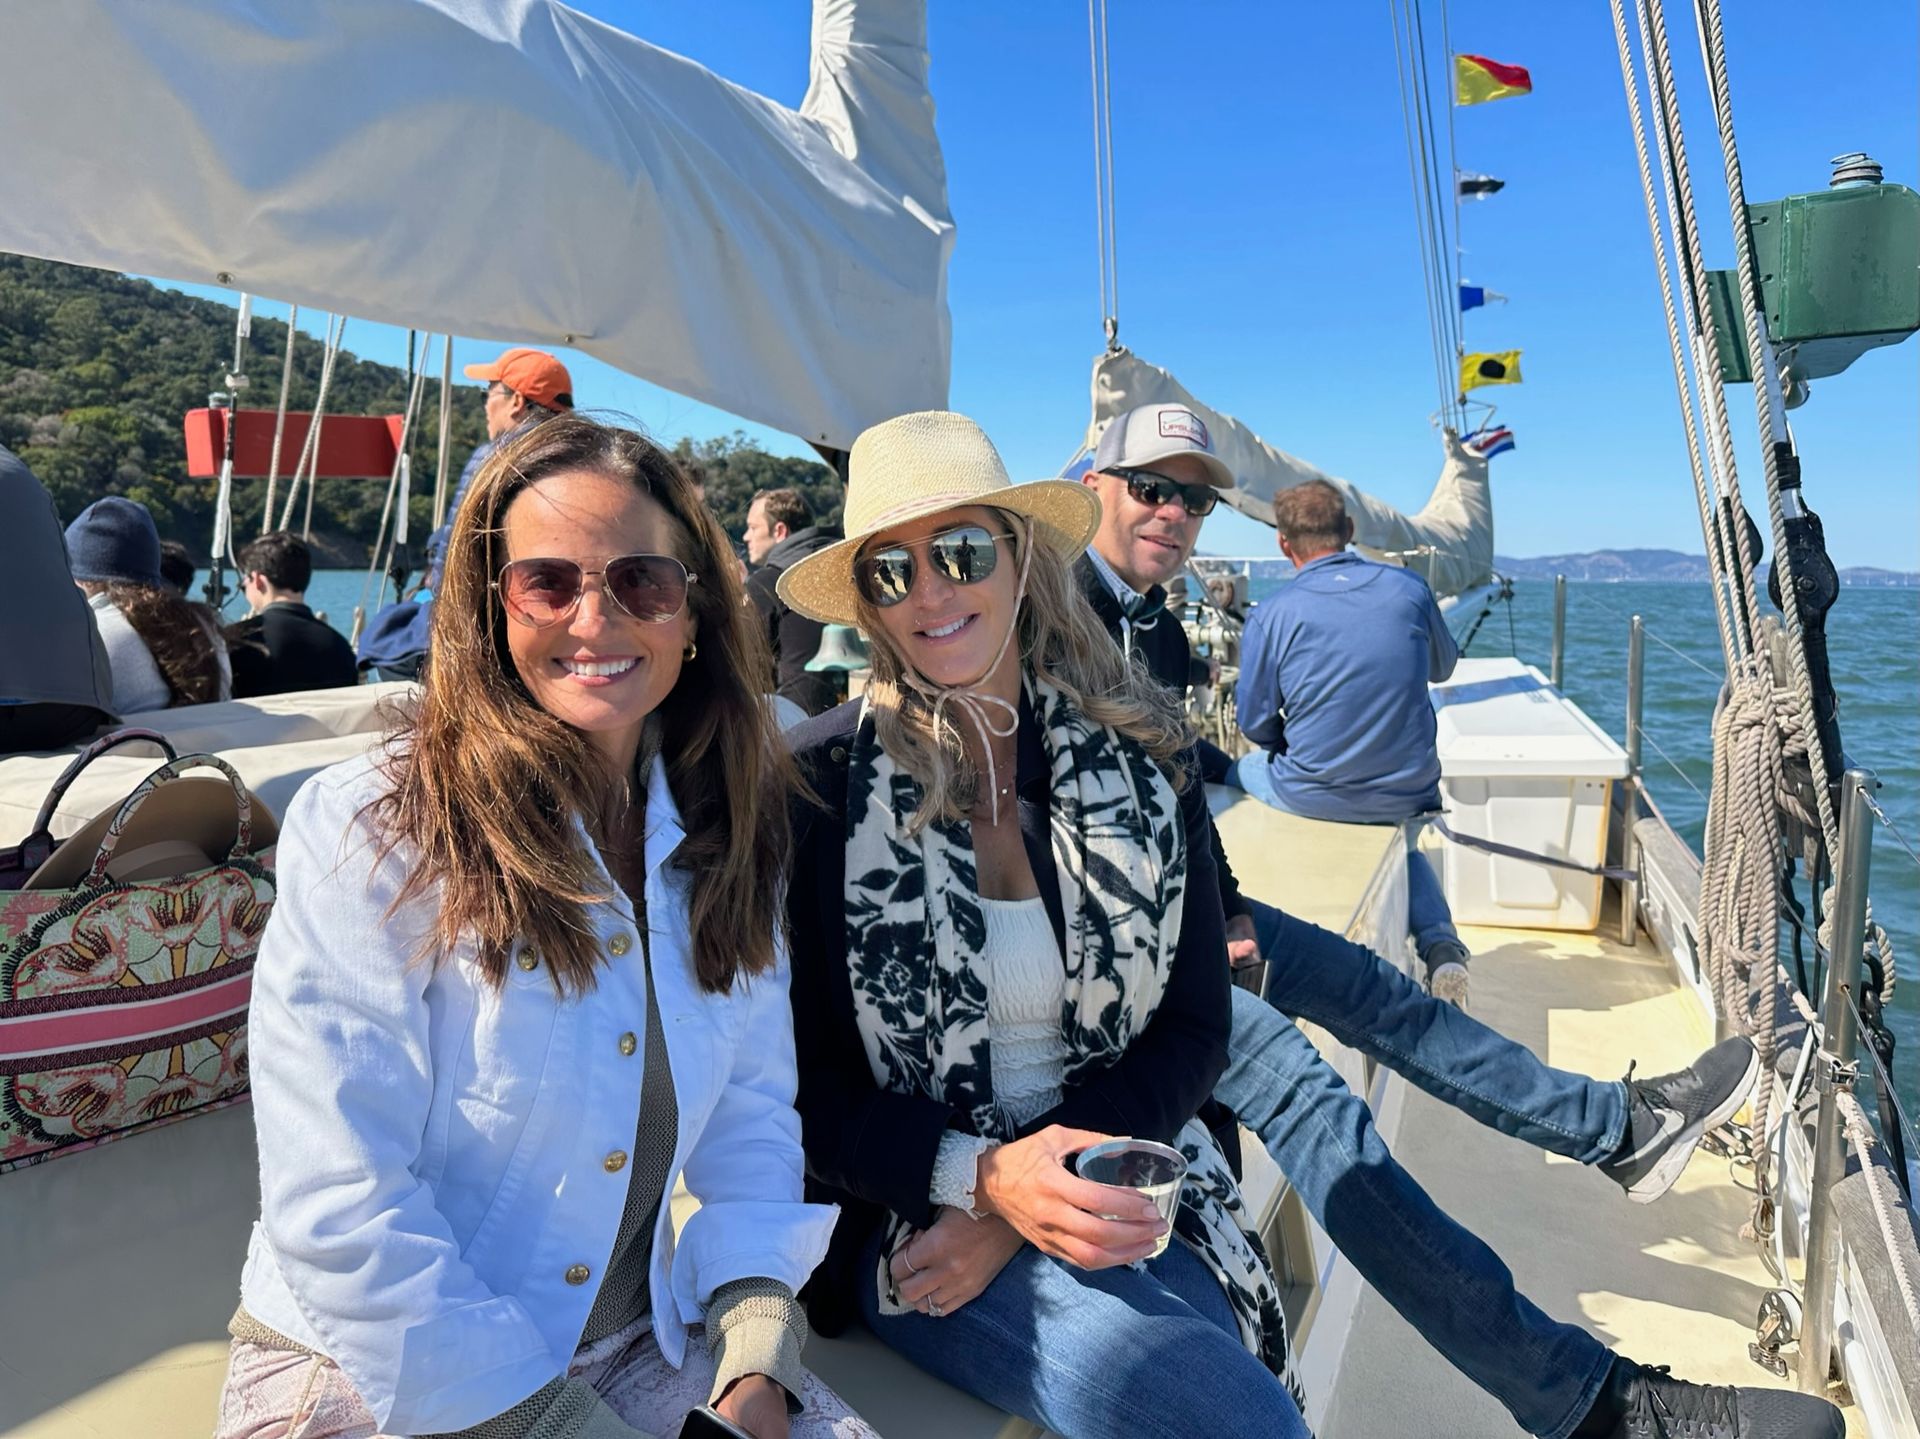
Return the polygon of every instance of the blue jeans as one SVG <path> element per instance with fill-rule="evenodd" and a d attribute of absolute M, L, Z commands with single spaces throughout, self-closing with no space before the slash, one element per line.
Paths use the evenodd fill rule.
<path fill-rule="evenodd" d="M 1408 877 L 1408 929 L 1424 964 L 1435 945 L 1444 941 L 1459 945 L 1459 939 L 1440 879 L 1425 856 L 1417 849 L 1418 828 L 1410 828 L 1407 837 Z M 1239 758 L 1228 773 L 1227 782 L 1272 807 L 1289 813 L 1293 812 L 1273 788 L 1269 754 L 1257 750 Z M 1458 951 L 1448 958 L 1459 958 Z"/>
<path fill-rule="evenodd" d="M 1266 1001 L 1284 1016 L 1311 1021 L 1439 1099 L 1504 1134 L 1591 1166 L 1611 1156 L 1625 1136 L 1628 1096 L 1623 1082 L 1597 1080 L 1550 1067 L 1525 1047 L 1452 1006 L 1436 1000 L 1394 966 L 1359 944 L 1257 901 L 1248 900 L 1261 953 L 1268 963 Z"/>
<path fill-rule="evenodd" d="M 1202 1261 L 1177 1240 L 1142 1272 L 1128 1267 L 1086 1272 L 1025 1246 L 980 1295 L 959 1310 L 936 1319 L 916 1312 L 882 1317 L 874 1283 L 859 1284 L 864 1321 L 883 1342 L 924 1370 L 985 1401 L 1071 1439 L 1190 1439 L 1306 1439 L 1307 1431 L 1283 1385 L 1242 1345 L 1226 1296 Z M 879 1232 L 864 1250 L 862 1276 L 878 1269 Z"/>
<path fill-rule="evenodd" d="M 1551 1319 L 1515 1290 L 1511 1272 L 1487 1245 L 1441 1210 L 1385 1148 L 1366 1104 L 1349 1089 L 1287 1015 L 1307 1017 L 1429 1092 L 1503 1132 L 1590 1164 L 1616 1149 L 1625 1127 L 1625 1087 L 1551 1070 L 1525 1049 L 1426 993 L 1397 970 L 1357 944 L 1264 906 L 1256 906 L 1256 927 L 1270 968 L 1267 1002 L 1236 988 L 1228 1068 L 1214 1092 L 1260 1139 L 1320 1225 L 1370 1285 L 1450 1362 L 1506 1406 L 1522 1429 L 1552 1439 L 1563 1439 L 1589 1411 L 1609 1373 L 1613 1354 L 1587 1332 Z"/>

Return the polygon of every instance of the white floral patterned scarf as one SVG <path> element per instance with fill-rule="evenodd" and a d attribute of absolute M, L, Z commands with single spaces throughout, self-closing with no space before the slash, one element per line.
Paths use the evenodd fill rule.
<path fill-rule="evenodd" d="M 864 717 L 848 759 L 846 899 L 847 947 L 858 1026 L 875 1081 L 888 1091 L 926 1095 L 956 1107 L 982 1136 L 1013 1139 L 1015 1126 L 994 1099 L 985 969 L 978 961 L 986 942 L 969 823 L 937 820 L 910 836 L 909 821 L 920 803 L 920 785 L 880 747 Z M 1187 865 L 1185 826 L 1178 797 L 1151 757 L 1107 727 L 1095 725 L 1057 690 L 1030 677 L 1027 692 L 1039 720 L 1051 775 L 1050 836 L 1065 923 L 1065 995 L 1061 1021 L 1068 1048 L 1064 1079 L 1071 1086 L 1114 1062 L 1151 1019 L 1166 988 L 1180 933 Z M 1228 1295 L 1245 1344 L 1282 1380 L 1304 1412 L 1304 1398 L 1290 1352 L 1276 1282 L 1227 1162 L 1204 1123 L 1194 1118 L 1175 1141 L 1190 1163 L 1174 1231 L 1210 1268 Z M 877 1277 L 882 1312 L 900 1312 L 891 1294 L 887 1262 L 908 1231 L 897 1215 L 882 1247 Z"/>

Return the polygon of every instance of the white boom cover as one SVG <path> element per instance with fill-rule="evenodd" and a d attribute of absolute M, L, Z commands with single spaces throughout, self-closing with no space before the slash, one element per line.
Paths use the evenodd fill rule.
<path fill-rule="evenodd" d="M 215 285 L 372 320 L 518 344 L 573 346 L 666 388 L 817 442 L 843 448 L 874 421 L 947 403 L 950 340 L 945 271 L 954 235 L 928 83 L 924 0 L 814 0 L 810 90 L 795 112 L 682 58 L 548 0 L 64 0 L 6 5 L 0 85 L 14 140 L 0 149 L 0 250 Z"/>
<path fill-rule="evenodd" d="M 1330 475 L 1269 445 L 1242 422 L 1204 406 L 1170 374 L 1123 349 L 1102 355 L 1095 361 L 1092 384 L 1093 416 L 1086 443 L 1091 450 L 1108 420 L 1144 403 L 1176 403 L 1190 407 L 1208 424 L 1216 451 L 1233 468 L 1238 484 L 1224 496 L 1236 509 L 1271 526 L 1273 498 L 1279 491 L 1312 479 L 1323 480 L 1340 490 L 1355 525 L 1355 547 L 1375 558 L 1390 559 L 1424 575 L 1438 596 L 1454 595 L 1487 581 L 1491 574 L 1494 548 L 1492 503 L 1487 460 L 1467 452 L 1451 431 L 1444 436 L 1445 456 L 1442 471 L 1423 509 L 1411 516 L 1366 494 L 1348 481 Z"/>

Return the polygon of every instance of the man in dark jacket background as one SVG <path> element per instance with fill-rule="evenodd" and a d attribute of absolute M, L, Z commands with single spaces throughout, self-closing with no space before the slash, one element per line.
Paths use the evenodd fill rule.
<path fill-rule="evenodd" d="M 276 530 L 246 544 L 235 558 L 243 578 L 242 591 L 253 614 L 228 630 L 235 698 L 356 685 L 359 679 L 354 652 L 347 639 L 314 614 L 304 601 L 312 570 L 311 551 L 293 534 Z"/>
<path fill-rule="evenodd" d="M 782 571 L 803 557 L 842 539 L 838 528 L 815 524 L 812 510 L 804 496 L 794 488 L 757 491 L 749 505 L 743 536 L 749 562 L 755 567 L 747 580 L 747 594 L 763 619 L 775 664 L 777 693 L 800 705 L 809 715 L 822 713 L 841 701 L 837 673 L 809 673 L 804 667 L 819 648 L 823 625 L 785 606 L 775 588 Z"/>

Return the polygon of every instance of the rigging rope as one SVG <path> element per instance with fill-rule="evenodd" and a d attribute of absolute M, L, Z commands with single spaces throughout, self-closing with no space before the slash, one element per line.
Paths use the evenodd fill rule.
<path fill-rule="evenodd" d="M 281 383 L 276 409 L 275 429 L 270 457 L 262 524 L 262 534 L 268 532 L 271 528 L 285 425 L 288 408 L 299 307 L 296 303 L 290 307 Z"/>
<path fill-rule="evenodd" d="M 1718 549 L 1730 563 L 1725 583 L 1731 587 L 1742 654 L 1753 650 L 1760 617 L 1754 577 L 1760 558 L 1754 537 L 1745 520 L 1723 383 L 1710 330 L 1711 306 L 1707 288 L 1707 276 L 1661 0 L 1639 0 L 1637 11 L 1650 92 L 1657 102 L 1655 135 L 1662 166 L 1662 178 L 1684 281 L 1683 310 L 1692 345 L 1692 365 L 1700 397 L 1705 451 L 1716 492 L 1715 523 L 1722 537 Z"/>
<path fill-rule="evenodd" d="M 314 491 L 319 449 L 327 400 L 346 322 L 346 315 L 328 315 L 321 373 L 314 407 L 298 461 L 292 478 L 278 528 L 285 531 L 290 527 L 296 499 L 300 491 L 302 472 L 306 471 L 306 505 L 302 538 L 310 543 Z"/>
<path fill-rule="evenodd" d="M 1719 0 L 1695 0 L 1695 10 L 1723 154 L 1755 403 L 1779 592 L 1789 634 L 1798 639 L 1806 633 L 1788 536 L 1786 489 L 1798 490 L 1797 459 L 1790 478 L 1783 474 L 1783 458 L 1792 459 L 1791 439 L 1786 431 L 1775 360 L 1767 334 L 1734 125 Z M 1838 773 L 1826 751 L 1824 735 L 1816 719 L 1814 693 L 1803 643 L 1789 646 L 1794 698 L 1801 712 L 1821 832 L 1829 851 L 1839 851 L 1838 820 L 1830 782 Z"/>
<path fill-rule="evenodd" d="M 232 514 L 233 459 L 237 438 L 239 394 L 250 384 L 245 372 L 246 353 L 251 330 L 252 306 L 251 295 L 242 292 L 237 306 L 233 361 L 225 377 L 227 407 L 222 460 L 218 472 L 208 595 L 216 610 L 224 603 L 223 565 L 237 562 L 234 557 Z"/>
<path fill-rule="evenodd" d="M 451 351 L 452 337 L 448 334 L 444 343 L 438 423 L 437 461 L 433 508 L 433 528 L 437 531 L 445 522 L 445 515 L 448 499 L 448 480 L 450 472 L 450 448 L 453 388 Z"/>
<path fill-rule="evenodd" d="M 1780 941 L 1776 884 L 1782 846 L 1777 796 L 1786 786 L 1783 736 L 1776 722 L 1773 674 L 1762 656 L 1751 655 L 1738 662 L 1713 723 L 1714 765 L 1709 794 L 1699 915 L 1703 956 L 1720 1015 L 1752 1039 L 1760 1055 L 1762 1080 L 1754 1092 L 1752 1129 L 1757 1136 L 1767 1134 L 1779 1014 Z M 1763 1242 L 1773 1233 L 1773 1201 L 1770 1190 L 1770 1146 L 1755 1145 L 1755 1196 L 1746 1235 Z"/>
<path fill-rule="evenodd" d="M 1715 578 L 1712 587 L 1725 667 L 1731 671 L 1739 655 L 1724 577 L 1727 565 L 1704 467 L 1680 329 L 1675 306 L 1666 244 L 1652 181 L 1638 84 L 1625 25 L 1622 0 L 1609 0 L 1644 201 L 1660 287 L 1676 388 L 1682 413 L 1694 489 L 1703 538 Z"/>
<path fill-rule="evenodd" d="M 1107 0 L 1089 0 L 1088 9 L 1094 144 L 1094 179 L 1096 195 L 1096 234 L 1100 283 L 1099 310 L 1109 353 L 1118 349 L 1119 312 L 1111 114 L 1110 51 Z"/>
<path fill-rule="evenodd" d="M 1452 348 L 1455 365 L 1464 352 L 1463 323 L 1459 306 L 1458 241 L 1458 175 L 1451 170 L 1442 177 L 1438 127 L 1434 121 L 1432 71 L 1427 55 L 1426 26 L 1420 0 L 1411 0 L 1410 16 L 1417 45 L 1422 108 L 1425 124 L 1422 142 L 1431 148 L 1431 172 L 1437 183 L 1429 188 L 1429 198 L 1435 209 L 1434 239 L 1436 248 L 1436 265 L 1441 284 L 1441 317 Z M 1451 197 L 1456 225 L 1449 245 L 1445 217 L 1448 207 L 1441 199 L 1442 186 Z M 1444 103 L 1451 136 L 1453 104 L 1450 85 Z M 1452 377 L 1455 387 L 1458 383 L 1457 369 Z"/>
<path fill-rule="evenodd" d="M 1389 0 L 1389 16 L 1393 29 L 1397 72 L 1408 157 L 1411 195 L 1416 217 L 1416 244 L 1419 254 L 1435 374 L 1439 416 L 1448 428 L 1461 429 L 1458 393 L 1458 346 L 1454 336 L 1452 307 L 1457 305 L 1457 291 L 1449 298 L 1445 293 L 1445 273 L 1439 258 L 1444 239 L 1435 229 L 1442 223 L 1434 191 L 1434 157 L 1426 144 L 1424 122 L 1426 85 L 1413 37 L 1414 15 L 1401 0 Z M 1457 193 L 1457 179 L 1449 181 Z"/>
<path fill-rule="evenodd" d="M 403 415 L 396 456 L 390 476 L 375 542 L 370 552 L 370 563 L 360 602 L 354 610 L 352 642 L 357 644 L 376 580 L 392 562 L 395 545 L 402 543 L 407 526 L 404 513 L 394 524 L 392 542 L 388 538 L 389 520 L 393 517 L 397 498 L 401 505 L 406 504 L 408 497 L 409 460 L 408 451 L 413 424 L 424 389 L 426 369 L 411 370 L 408 398 Z M 383 547 L 386 551 L 384 562 L 382 556 Z"/>

